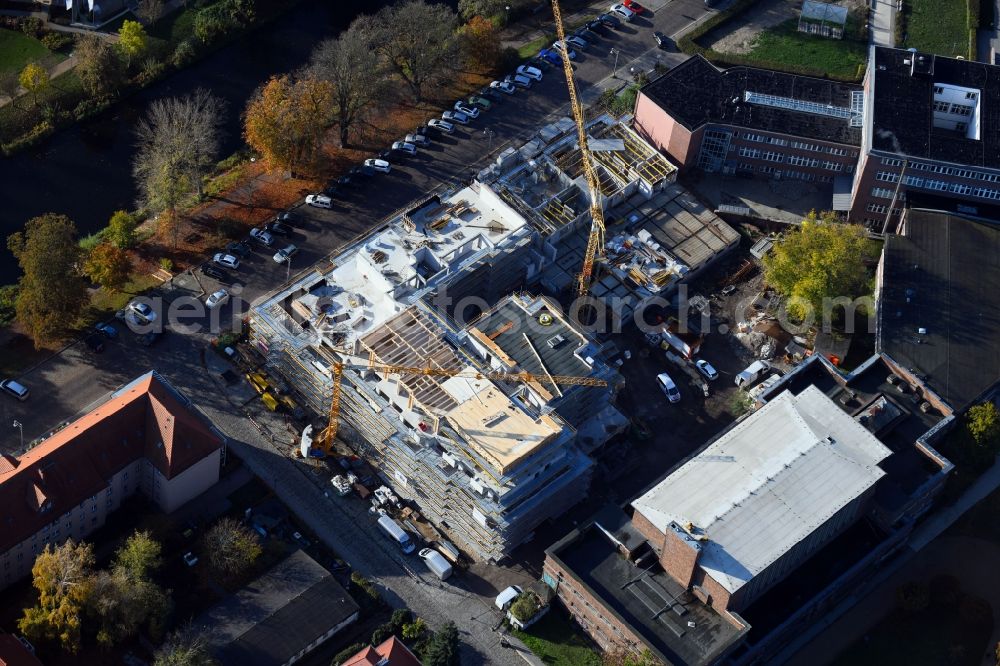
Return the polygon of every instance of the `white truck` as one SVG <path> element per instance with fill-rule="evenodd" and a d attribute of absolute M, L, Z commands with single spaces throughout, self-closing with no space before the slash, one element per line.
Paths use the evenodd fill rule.
<path fill-rule="evenodd" d="M 430 548 L 424 548 L 417 553 L 429 570 L 437 576 L 442 581 L 447 580 L 453 572 L 453 567 L 437 550 Z"/>

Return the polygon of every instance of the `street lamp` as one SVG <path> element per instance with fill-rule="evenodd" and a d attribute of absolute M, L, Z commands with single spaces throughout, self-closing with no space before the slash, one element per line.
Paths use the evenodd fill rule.
<path fill-rule="evenodd" d="M 12 427 L 18 428 L 20 432 L 20 439 L 21 451 L 24 447 L 23 438 L 23 424 L 19 421 L 15 419 L 13 423 Z"/>
<path fill-rule="evenodd" d="M 509 24 L 509 13 L 511 8 L 510 5 L 506 5 L 505 8 L 505 25 Z"/>
<path fill-rule="evenodd" d="M 483 134 L 488 137 L 488 152 L 492 147 L 492 141 L 495 133 L 491 128 L 487 128 L 483 130 Z"/>
<path fill-rule="evenodd" d="M 610 53 L 615 56 L 614 68 L 613 73 L 613 78 L 617 78 L 617 74 L 618 58 L 620 53 L 619 49 L 615 48 L 611 48 Z"/>

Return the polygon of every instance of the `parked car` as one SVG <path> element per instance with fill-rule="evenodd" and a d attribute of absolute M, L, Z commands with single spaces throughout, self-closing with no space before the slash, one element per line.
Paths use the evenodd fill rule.
<path fill-rule="evenodd" d="M 552 49 L 546 48 L 539 52 L 538 58 L 552 65 L 560 65 L 562 61 L 559 53 Z"/>
<path fill-rule="evenodd" d="M 498 91 L 487 86 L 479 90 L 478 94 L 494 103 L 497 103 L 503 101 L 503 95 Z"/>
<path fill-rule="evenodd" d="M 212 309 L 222 306 L 230 300 L 230 295 L 228 291 L 224 289 L 220 289 L 207 297 L 205 303 L 207 308 Z"/>
<path fill-rule="evenodd" d="M 718 371 L 706 360 L 700 359 L 695 364 L 698 371 L 708 379 L 713 381 L 717 379 L 719 375 Z"/>
<path fill-rule="evenodd" d="M 757 360 L 752 363 L 746 368 L 735 376 L 734 381 L 737 386 L 741 388 L 747 388 L 762 378 L 770 369 L 770 364 L 764 360 Z"/>
<path fill-rule="evenodd" d="M 453 109 L 455 112 L 462 113 L 472 119 L 478 118 L 481 112 L 479 108 L 473 105 L 470 105 L 460 100 L 453 105 Z"/>
<path fill-rule="evenodd" d="M 291 211 L 286 211 L 277 215 L 276 220 L 289 227 L 297 227 L 301 225 L 303 221 L 302 217 L 299 213 Z"/>
<path fill-rule="evenodd" d="M 273 260 L 277 263 L 284 263 L 290 260 L 298 251 L 298 246 L 291 244 L 281 249 L 273 256 Z"/>
<path fill-rule="evenodd" d="M 508 607 L 512 604 L 515 599 L 523 593 L 522 588 L 516 585 L 512 585 L 503 590 L 495 599 L 495 604 L 498 609 L 502 611 L 506 611 Z"/>
<path fill-rule="evenodd" d="M 676 385 L 668 373 L 662 373 L 657 376 L 657 382 L 661 389 L 668 399 L 670 403 L 676 403 L 680 401 L 681 397 L 680 393 Z"/>
<path fill-rule="evenodd" d="M 157 331 L 150 331 L 137 337 L 137 342 L 142 346 L 151 346 L 157 342 L 162 336 L 162 332 Z"/>
<path fill-rule="evenodd" d="M 225 250 L 227 253 L 235 255 L 239 257 L 245 257 L 250 253 L 252 249 L 249 243 L 244 240 L 234 241 L 229 243 L 225 246 Z"/>
<path fill-rule="evenodd" d="M 306 204 L 314 207 L 328 209 L 332 208 L 333 202 L 331 196 L 324 194 L 310 194 L 305 197 L 305 202 Z M 264 243 L 267 245 L 271 245 L 271 243 Z"/>
<path fill-rule="evenodd" d="M 566 42 L 571 46 L 582 50 L 586 49 L 590 44 L 583 38 L 579 36 L 574 34 L 566 38 Z"/>
<path fill-rule="evenodd" d="M 607 29 L 610 27 L 598 18 L 590 21 L 584 27 L 592 33 L 599 36 L 606 36 L 608 33 Z"/>
<path fill-rule="evenodd" d="M 630 22 L 636 16 L 635 12 L 624 5 L 624 4 L 619 3 L 610 6 L 609 11 L 611 14 L 626 22 Z"/>
<path fill-rule="evenodd" d="M 254 228 L 250 230 L 250 237 L 265 246 L 269 246 L 273 245 L 274 240 L 272 235 L 262 228 Z M 307 203 L 309 203 L 308 198 L 307 196 Z M 309 196 L 315 196 L 314 194 Z"/>
<path fill-rule="evenodd" d="M 498 90 L 504 93 L 509 95 L 514 94 L 516 89 L 513 84 L 509 83 L 505 81 L 494 81 L 490 83 L 490 87 L 495 90 Z"/>
<path fill-rule="evenodd" d="M 562 41 L 558 40 L 553 43 L 551 48 L 557 52 L 564 50 L 564 45 Z M 566 51 L 570 60 L 574 60 L 577 56 L 576 52 L 572 48 L 568 48 Z"/>
<path fill-rule="evenodd" d="M 157 318 L 157 314 L 149 304 L 137 301 L 130 301 L 126 307 L 126 310 L 134 315 L 140 322 L 147 323 L 155 322 Z"/>
<path fill-rule="evenodd" d="M 328 186 L 323 190 L 321 194 L 330 198 L 331 199 L 335 199 L 347 197 L 347 193 L 337 185 L 333 184 Z"/>
<path fill-rule="evenodd" d="M 384 159 L 371 158 L 364 161 L 364 165 L 372 169 L 377 172 L 384 173 L 389 173 L 391 169 L 390 163 Z"/>
<path fill-rule="evenodd" d="M 448 122 L 453 122 L 465 125 L 469 123 L 470 119 L 469 116 L 464 113 L 457 111 L 446 111 L 442 113 L 442 119 Z"/>
<path fill-rule="evenodd" d="M 467 103 L 483 110 L 488 110 L 492 107 L 493 103 L 492 101 L 480 95 L 473 95 L 468 98 Z"/>
<path fill-rule="evenodd" d="M 664 33 L 657 31 L 653 33 L 654 39 L 658 47 L 662 49 L 667 49 L 670 47 L 671 41 Z"/>
<path fill-rule="evenodd" d="M 519 87 L 526 88 L 530 88 L 533 83 L 532 79 L 522 75 L 514 74 L 506 76 L 505 81 Z"/>
<path fill-rule="evenodd" d="M 228 274 L 221 270 L 219 267 L 212 264 L 203 264 L 200 269 L 201 273 L 207 276 L 222 282 L 227 282 L 229 278 Z"/>
<path fill-rule="evenodd" d="M 274 220 L 265 225 L 265 230 L 273 235 L 284 236 L 290 236 L 292 231 L 291 228 L 276 220 Z"/>
<path fill-rule="evenodd" d="M 95 332 L 84 338 L 84 342 L 89 349 L 95 353 L 100 353 L 104 351 L 104 342 L 101 336 Z"/>
<path fill-rule="evenodd" d="M 536 81 L 541 81 L 543 78 L 543 74 L 540 69 L 529 65 L 522 65 L 517 68 L 516 73 Z"/>
<path fill-rule="evenodd" d="M 642 5 L 634 0 L 622 0 L 622 5 L 632 11 L 637 15 L 641 15 L 646 14 L 648 10 Z"/>
<path fill-rule="evenodd" d="M 351 174 L 347 174 L 336 179 L 333 183 L 336 186 L 342 188 L 356 188 L 361 186 L 361 180 Z"/>
<path fill-rule="evenodd" d="M 109 339 L 116 339 L 118 336 L 118 332 L 116 328 L 110 324 L 101 322 L 95 325 L 95 331 L 99 332 Z"/>
<path fill-rule="evenodd" d="M 405 142 L 418 146 L 425 147 L 430 145 L 431 141 L 426 135 L 422 134 L 407 134 L 405 137 Z"/>
<path fill-rule="evenodd" d="M 425 548 L 420 550 L 418 554 L 430 571 L 443 581 L 450 577 L 453 572 L 453 567 L 437 550 L 430 548 Z"/>
<path fill-rule="evenodd" d="M 349 171 L 349 175 L 356 177 L 369 178 L 375 175 L 377 173 L 373 168 L 366 165 L 362 165 L 354 167 Z"/>
<path fill-rule="evenodd" d="M 619 18 L 612 14 L 607 13 L 600 15 L 597 19 L 601 24 L 609 28 L 617 29 L 621 27 L 621 22 Z"/>
<path fill-rule="evenodd" d="M 23 401 L 27 399 L 30 393 L 28 388 L 14 380 L 9 379 L 0 382 L 0 389 L 18 400 Z"/>
<path fill-rule="evenodd" d="M 213 256 L 213 261 L 217 264 L 224 267 L 236 270 L 239 268 L 240 262 L 238 258 L 232 255 L 223 253 L 218 253 Z"/>
<path fill-rule="evenodd" d="M 194 567 L 198 562 L 198 558 L 193 553 L 189 551 L 182 556 L 183 562 L 189 567 Z"/>
<path fill-rule="evenodd" d="M 449 134 L 454 132 L 454 126 L 452 123 L 436 118 L 428 121 L 428 127 Z"/>
<path fill-rule="evenodd" d="M 412 143 L 405 141 L 397 141 L 392 144 L 392 150 L 400 152 L 405 153 L 409 155 L 416 155 L 417 151 L 416 146 Z"/>

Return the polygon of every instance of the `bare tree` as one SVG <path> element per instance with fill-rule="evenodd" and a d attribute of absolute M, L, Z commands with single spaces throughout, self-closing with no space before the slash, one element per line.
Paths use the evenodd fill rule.
<path fill-rule="evenodd" d="M 348 145 L 350 130 L 372 106 L 382 101 L 387 90 L 385 72 L 381 67 L 361 67 L 357 64 L 368 60 L 373 47 L 368 34 L 359 24 L 355 23 L 337 38 L 327 40 L 318 45 L 312 54 L 311 69 L 315 76 L 330 82 L 333 87 L 334 115 L 338 124 L 340 144 L 343 148 Z"/>
<path fill-rule="evenodd" d="M 95 35 L 84 35 L 78 39 L 74 54 L 78 61 L 75 70 L 82 83 L 93 97 L 101 98 L 116 94 L 125 81 L 126 73 L 124 63 L 118 52 L 109 41 Z"/>
<path fill-rule="evenodd" d="M 149 25 L 155 22 L 162 17 L 165 7 L 165 0 L 138 0 L 138 5 L 136 14 L 144 25 Z"/>
<path fill-rule="evenodd" d="M 134 162 L 133 169 L 145 206 L 152 211 L 168 213 L 173 220 L 175 247 L 177 223 L 176 216 L 177 208 L 183 200 L 193 192 L 202 193 L 202 179 L 212 166 L 217 156 L 221 126 L 224 119 L 224 102 L 204 89 L 199 89 L 186 97 L 157 100 L 150 105 L 147 117 L 140 121 L 137 127 L 138 149 Z"/>
<path fill-rule="evenodd" d="M 262 552 L 256 533 L 233 518 L 222 518 L 208 530 L 203 538 L 204 546 L 210 569 L 218 576 L 234 577 L 246 572 Z"/>
<path fill-rule="evenodd" d="M 455 31 L 457 24 L 457 14 L 445 4 L 428 4 L 422 0 L 408 0 L 384 8 L 372 17 L 362 17 L 355 21 L 359 30 L 364 30 L 370 42 L 392 68 L 406 81 L 417 100 L 421 99 L 425 85 L 443 76 L 458 56 L 459 46 Z"/>

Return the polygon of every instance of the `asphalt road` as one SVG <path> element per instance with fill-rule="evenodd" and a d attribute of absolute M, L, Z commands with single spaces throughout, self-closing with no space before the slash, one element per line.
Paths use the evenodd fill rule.
<path fill-rule="evenodd" d="M 156 306 L 162 319 L 170 320 L 167 333 L 153 347 L 141 347 L 127 329 L 100 354 L 94 354 L 79 342 L 19 378 L 33 392 L 27 401 L 1 400 L 0 411 L 8 423 L 21 422 L 25 441 L 38 437 L 90 407 L 113 390 L 153 367 L 187 395 L 234 440 L 233 450 L 333 549 L 359 571 L 379 582 L 395 605 L 406 605 L 433 626 L 452 620 L 459 626 L 464 644 L 463 663 L 521 663 L 518 655 L 499 646 L 499 637 L 492 630 L 499 619 L 490 606 L 490 589 L 463 589 L 462 584 L 444 585 L 424 573 L 420 562 L 391 549 L 359 506 L 331 502 L 316 485 L 307 481 L 300 468 L 254 428 L 250 420 L 233 407 L 200 362 L 207 343 L 214 335 L 202 317 L 186 323 L 201 324 L 201 330 L 184 332 L 166 310 L 182 296 L 202 297 L 218 288 L 214 280 L 188 275 L 175 279 L 175 285 Z M 521 90 L 416 156 L 396 162 L 390 174 L 376 176 L 330 211 L 302 207 L 307 220 L 288 240 L 302 248 L 292 270 L 311 266 L 360 234 L 375 227 L 390 214 L 444 183 L 466 180 L 507 144 L 519 144 L 544 124 L 568 112 L 567 95 L 561 69 L 554 66 L 531 90 Z M 610 48 L 619 50 L 618 73 L 626 72 L 635 58 L 648 65 L 655 50 L 654 29 L 672 36 L 707 13 L 702 0 L 676 0 L 592 44 L 575 62 L 577 84 L 585 101 L 595 99 L 608 84 L 614 61 Z M 272 262 L 273 249 L 258 249 L 244 261 L 238 273 L 244 301 L 252 302 L 285 281 L 288 269 Z M 3 439 L 2 450 L 12 452 L 21 449 L 20 431 L 12 427 Z M 223 320 L 235 316 L 230 303 L 221 309 Z M 678 59 L 677 54 L 664 54 L 664 62 Z M 279 238 L 276 247 L 287 241 Z"/>

